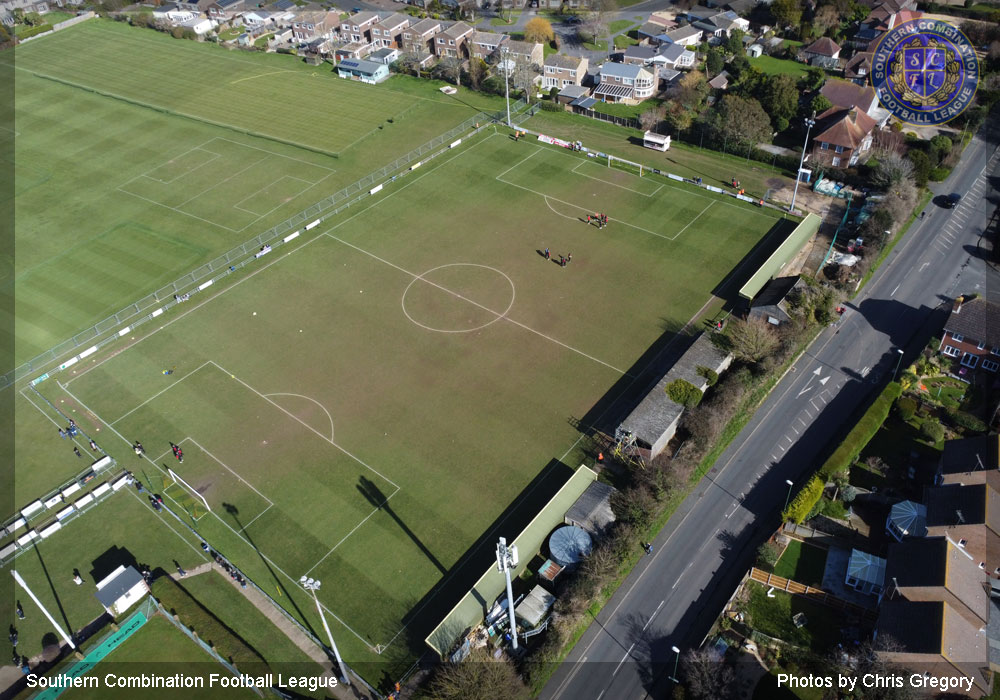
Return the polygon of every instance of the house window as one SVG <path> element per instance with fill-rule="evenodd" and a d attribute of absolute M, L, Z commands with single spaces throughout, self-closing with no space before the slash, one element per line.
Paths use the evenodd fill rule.
<path fill-rule="evenodd" d="M 961 364 L 970 368 L 974 368 L 977 366 L 979 358 L 975 355 L 965 352 L 961 360 Z"/>
<path fill-rule="evenodd" d="M 1000 355 L 1000 347 L 993 347 L 991 351 L 991 354 L 996 355 Z"/>
<path fill-rule="evenodd" d="M 960 539 L 958 543 L 958 546 L 964 548 L 967 544 L 967 540 L 965 539 Z"/>
<path fill-rule="evenodd" d="M 985 348 L 985 342 L 982 342 L 982 341 L 978 343 L 977 348 L 977 349 L 982 350 Z"/>
<path fill-rule="evenodd" d="M 848 577 L 846 580 L 847 585 L 853 586 L 857 586 L 858 580 L 852 577 Z"/>
<path fill-rule="evenodd" d="M 439 44 L 443 45 L 444 43 L 444 39 L 439 38 L 438 41 Z"/>
<path fill-rule="evenodd" d="M 951 357 L 957 357 L 962 353 L 959 349 L 949 345 L 950 346 L 945 346 L 941 353 Z"/>
<path fill-rule="evenodd" d="M 449 45 L 452 45 L 452 47 L 455 43 L 455 41 L 453 40 L 449 40 Z"/>
<path fill-rule="evenodd" d="M 844 147 L 840 145 L 837 145 L 835 148 L 835 152 L 839 154 L 839 153 L 843 153 L 844 149 Z"/>
<path fill-rule="evenodd" d="M 982 359 L 982 367 L 987 370 L 991 372 L 996 372 L 1000 367 L 1000 363 L 986 359 Z"/>
<path fill-rule="evenodd" d="M 832 167 L 838 167 L 841 163 L 841 158 L 837 157 L 833 157 L 831 163 Z"/>
<path fill-rule="evenodd" d="M 954 341 L 958 342 L 962 342 L 964 339 L 964 335 L 952 332 L 952 337 Z"/>
<path fill-rule="evenodd" d="M 829 148 L 829 144 L 826 142 L 821 142 L 820 146 L 822 150 L 828 150 Z"/>

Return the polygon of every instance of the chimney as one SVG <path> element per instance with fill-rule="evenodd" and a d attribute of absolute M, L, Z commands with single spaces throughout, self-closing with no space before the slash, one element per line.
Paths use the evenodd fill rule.
<path fill-rule="evenodd" d="M 953 307 L 953 313 L 960 313 L 960 310 L 965 297 L 959 296 L 954 300 Z"/>

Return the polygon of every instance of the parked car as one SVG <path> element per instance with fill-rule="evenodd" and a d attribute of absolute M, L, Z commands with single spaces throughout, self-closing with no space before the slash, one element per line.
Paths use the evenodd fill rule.
<path fill-rule="evenodd" d="M 946 202 L 946 208 L 955 208 L 961 200 L 961 194 L 957 193 L 953 193 L 948 196 Z"/>

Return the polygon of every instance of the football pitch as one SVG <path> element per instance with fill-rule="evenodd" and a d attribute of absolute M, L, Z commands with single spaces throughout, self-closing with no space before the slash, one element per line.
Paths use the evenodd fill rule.
<path fill-rule="evenodd" d="M 281 584 L 293 588 L 302 574 L 323 580 L 320 600 L 347 632 L 342 647 L 349 663 L 366 660 L 366 649 L 399 651 L 430 630 L 409 628 L 419 607 L 435 624 L 454 601 L 434 597 L 459 560 L 552 463 L 580 464 L 581 421 L 610 393 L 637 379 L 646 350 L 699 315 L 725 280 L 750 273 L 747 254 L 781 222 L 780 214 L 660 178 L 638 176 L 567 151 L 489 129 L 314 230 L 300 245 L 283 246 L 209 296 L 196 296 L 138 330 L 150 332 L 111 346 L 36 387 L 54 405 L 75 406 L 85 431 L 97 429 L 122 452 L 136 439 L 146 445 L 147 457 L 135 474 L 164 485 L 176 511 L 188 510 L 192 526 L 219 550 L 255 549 Z M 214 142 L 144 175 L 140 185 L 153 191 L 163 182 L 210 166 L 223 147 Z M 586 221 L 596 211 L 611 218 L 603 230 Z M 182 447 L 184 462 L 175 460 L 170 443 Z M 208 508 L 190 509 L 201 498 Z"/>
<path fill-rule="evenodd" d="M 13 205 L 17 221 L 14 266 L 15 316 L 15 365 L 25 362 L 346 186 L 484 110 L 499 109 L 500 100 L 463 90 L 454 98 L 439 93 L 434 82 L 399 76 L 375 87 L 340 79 L 328 67 L 309 67 L 295 57 L 236 52 L 106 20 L 92 20 L 0 54 L 0 70 L 14 72 L 16 118 L 12 129 L 0 129 L 0 139 L 13 146 Z"/>

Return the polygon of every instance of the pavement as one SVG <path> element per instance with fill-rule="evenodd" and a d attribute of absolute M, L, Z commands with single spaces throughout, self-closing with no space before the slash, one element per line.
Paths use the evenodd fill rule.
<path fill-rule="evenodd" d="M 786 479 L 801 485 L 815 467 L 823 447 L 839 435 L 847 419 L 891 378 L 897 365 L 911 363 L 933 333 L 939 332 L 956 295 L 976 292 L 994 297 L 1000 293 L 1000 275 L 980 252 L 980 238 L 1000 198 L 996 190 L 1000 181 L 1000 129 L 995 116 L 971 143 L 949 179 L 935 187 L 935 193 L 965 192 L 961 205 L 950 211 L 929 203 L 926 218 L 916 222 L 834 327 L 826 328 L 777 385 L 749 423 L 654 541 L 655 554 L 642 560 L 597 617 L 540 694 L 543 700 L 670 697 L 677 647 L 682 651 L 698 647 L 742 576 L 752 564 L 756 548 L 779 526 L 780 512 L 789 491 Z"/>

